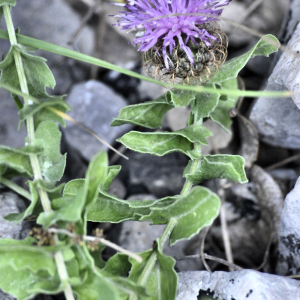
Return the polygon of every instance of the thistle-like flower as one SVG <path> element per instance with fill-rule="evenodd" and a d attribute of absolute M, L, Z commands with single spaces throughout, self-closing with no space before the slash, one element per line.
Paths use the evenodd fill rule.
<path fill-rule="evenodd" d="M 199 78 L 200 84 L 218 70 L 221 64 L 225 61 L 227 54 L 227 38 L 220 30 L 218 19 L 213 16 L 220 16 L 225 5 L 228 5 L 231 0 L 131 0 L 126 4 L 115 4 L 126 7 L 127 11 L 123 11 L 115 17 L 123 18 L 116 23 L 125 30 L 137 30 L 136 39 L 131 43 L 139 46 L 139 50 L 145 52 L 144 57 L 144 67 L 150 76 L 168 77 L 174 81 L 179 82 L 189 81 L 190 78 Z"/>

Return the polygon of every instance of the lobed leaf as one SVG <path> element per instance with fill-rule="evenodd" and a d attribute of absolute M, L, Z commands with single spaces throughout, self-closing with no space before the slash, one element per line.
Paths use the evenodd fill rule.
<path fill-rule="evenodd" d="M 156 207 L 150 208 L 151 212 L 149 216 L 145 216 L 141 218 L 141 221 L 152 221 L 153 224 L 166 224 L 170 218 L 175 218 L 178 222 L 170 236 L 170 245 L 174 244 L 178 241 L 184 239 L 189 239 L 198 233 L 204 226 L 209 226 L 218 215 L 220 204 L 220 200 L 218 196 L 206 188 L 198 186 L 198 187 L 193 188 L 189 194 L 184 196 L 179 196 L 175 202 L 165 207 L 159 208 Z"/>
<path fill-rule="evenodd" d="M 190 164 L 189 164 L 184 172 L 184 176 L 194 184 L 198 184 L 206 179 L 219 178 L 224 178 L 230 180 L 236 181 L 240 183 L 244 183 L 248 181 L 245 172 L 244 167 L 245 161 L 243 157 L 236 155 L 231 155 L 222 154 L 218 155 L 206 155 L 201 158 L 196 171 L 192 174 L 189 174 Z"/>
<path fill-rule="evenodd" d="M 126 147 L 138 152 L 151 154 L 161 156 L 173 152 L 178 151 L 190 156 L 190 152 L 193 148 L 193 143 L 197 142 L 203 144 L 207 145 L 206 138 L 212 135 L 208 129 L 201 125 L 191 125 L 183 129 L 173 132 L 166 132 L 144 133 L 133 131 L 131 131 L 117 140 L 126 146 Z"/>
<path fill-rule="evenodd" d="M 174 107 L 170 102 L 167 92 L 166 94 L 153 101 L 148 101 L 140 104 L 132 105 L 125 107 L 120 110 L 118 118 L 114 118 L 110 126 L 119 126 L 125 124 L 131 124 L 141 126 L 152 129 L 156 128 L 161 127 L 161 123 L 163 118 L 167 111 L 168 111 Z"/>

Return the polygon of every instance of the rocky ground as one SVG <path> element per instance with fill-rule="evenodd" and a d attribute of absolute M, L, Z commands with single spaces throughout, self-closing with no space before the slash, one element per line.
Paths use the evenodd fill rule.
<path fill-rule="evenodd" d="M 213 274 L 206 271 L 198 254 L 204 236 L 203 232 L 191 240 L 178 243 L 172 248 L 166 246 L 165 253 L 177 258 L 176 268 L 180 273 L 178 299 L 195 299 L 212 291 L 222 299 L 300 299 L 298 281 L 282 276 L 297 275 L 300 269 L 299 244 L 300 183 L 298 179 L 300 172 L 300 95 L 295 93 L 292 98 L 284 99 L 265 98 L 240 100 L 230 135 L 208 121 L 205 125 L 215 133 L 209 140 L 210 146 L 203 149 L 204 153 L 217 153 L 240 154 L 245 157 L 249 183 L 243 185 L 231 184 L 218 180 L 205 181 L 206 186 L 223 195 L 223 207 L 226 217 L 234 263 L 243 269 L 250 269 L 254 271 L 240 270 L 228 273 L 228 266 L 214 260 L 207 260 Z M 113 183 L 111 192 L 123 199 L 154 199 L 179 193 L 184 182 L 182 174 L 187 162 L 186 156 L 177 153 L 158 157 L 128 151 L 115 142 L 116 138 L 135 127 L 129 125 L 111 128 L 110 123 L 122 107 L 156 98 L 165 92 L 162 87 L 135 79 L 115 72 L 81 63 L 49 53 L 38 51 L 46 58 L 57 82 L 54 94 L 68 94 L 66 100 L 73 109 L 70 116 L 96 132 L 101 137 L 129 157 L 129 162 L 117 156 L 88 134 L 70 122 L 63 131 L 62 153 L 68 152 L 67 165 L 64 181 L 82 177 L 92 156 L 101 149 L 108 151 L 111 164 L 119 164 L 123 169 Z M 141 55 L 128 43 L 132 38 L 132 33 L 127 34 L 110 25 L 116 21 L 106 16 L 116 13 L 119 9 L 108 3 L 91 0 L 21 0 L 12 12 L 15 25 L 20 27 L 22 34 L 74 49 L 134 71 L 141 72 Z M 257 32 L 274 34 L 285 44 L 289 43 L 296 54 L 286 51 L 278 53 L 270 58 L 260 57 L 250 60 L 240 75 L 246 89 L 257 90 L 299 90 L 300 48 L 299 4 L 297 0 L 234 0 L 225 10 L 223 16 L 248 27 Z M 101 224 L 107 238 L 132 251 L 139 252 L 150 248 L 154 239 L 161 235 L 163 227 L 136 222 L 126 222 L 117 225 Z M 25 131 L 23 127 L 17 132 L 18 122 L 17 110 L 7 91 L 0 89 L 0 144 L 19 148 L 24 145 Z M 229 58 L 242 54 L 251 48 L 259 38 L 223 20 L 222 26 L 229 38 Z M 217 219 L 205 237 L 205 253 L 226 260 L 221 222 Z M 0 215 L 23 211 L 28 203 L 0 185 Z M 174 109 L 169 111 L 163 123 L 164 129 L 177 130 L 184 127 L 189 113 L 188 109 Z M 0 237 L 23 238 L 31 227 L 30 222 L 15 226 L 0 218 Z M 64 299 L 60 296 L 37 296 L 39 300 Z M 1 53 L 7 51 L 8 43 L 0 40 Z M 0 300 L 14 299 L 0 291 Z M 89 20 L 82 26 L 83 19 Z"/>

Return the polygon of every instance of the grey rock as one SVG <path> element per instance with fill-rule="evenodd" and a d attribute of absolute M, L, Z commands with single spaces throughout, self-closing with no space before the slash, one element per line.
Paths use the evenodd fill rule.
<path fill-rule="evenodd" d="M 122 97 L 118 95 L 110 88 L 102 83 L 92 80 L 86 82 L 74 85 L 67 99 L 67 103 L 71 106 L 72 110 L 69 114 L 74 119 L 95 132 L 99 136 L 107 142 L 111 144 L 126 131 L 127 131 L 133 126 L 126 125 L 115 127 L 110 127 L 113 118 L 118 116 L 119 110 L 127 104 Z M 69 144 L 80 152 L 86 160 L 90 160 L 98 151 L 107 149 L 107 147 L 102 144 L 88 133 L 84 131 L 78 126 L 72 123 L 68 123 L 65 132 L 66 139 Z"/>
<path fill-rule="evenodd" d="M 250 115 L 250 119 L 256 127 L 259 133 L 261 140 L 270 145 L 293 149 L 300 149 L 300 128 L 298 125 L 300 121 L 300 113 L 293 101 L 289 98 L 259 98 L 254 105 Z"/>
<path fill-rule="evenodd" d="M 252 270 L 241 270 L 243 271 L 227 272 L 218 271 L 216 272 L 210 273 L 206 271 L 186 272 L 179 273 L 178 292 L 176 300 L 196 300 L 200 290 L 212 292 L 217 299 L 230 300 L 234 299 L 241 300 L 265 300 L 300 299 L 300 285 L 299 281 L 292 279 L 276 275 L 273 275 Z"/>
<path fill-rule="evenodd" d="M 16 300 L 16 298 L 6 293 L 4 293 L 0 288 L 0 300 Z"/>
<path fill-rule="evenodd" d="M 127 152 L 126 154 L 130 160 L 123 163 L 123 168 L 120 175 L 127 186 L 130 193 L 134 194 L 148 192 L 159 198 L 165 197 L 171 195 L 179 194 L 184 183 L 183 173 L 188 161 L 186 157 L 180 153 L 173 153 L 160 157 L 133 152 Z M 169 169 L 171 165 L 173 169 Z"/>
<path fill-rule="evenodd" d="M 141 81 L 141 82 L 139 85 L 137 90 L 138 90 L 140 96 L 140 100 L 143 101 L 150 100 L 154 100 L 161 96 L 167 92 L 167 89 L 160 85 L 145 81 Z"/>
<path fill-rule="evenodd" d="M 294 188 L 287 196 L 285 200 L 283 209 L 281 217 L 281 221 L 279 227 L 279 247 L 278 245 L 279 257 L 277 267 L 277 273 L 283 275 L 299 274 L 300 269 L 300 255 L 299 251 L 300 237 L 300 222 L 299 218 L 300 210 L 300 178 L 298 178 Z"/>
<path fill-rule="evenodd" d="M 27 0 L 17 1 L 17 5 L 12 10 L 12 15 L 15 27 L 20 27 L 21 34 L 25 35 L 59 45 L 64 47 L 71 48 L 67 44 L 68 41 L 79 26 L 81 21 L 79 16 L 62 0 L 43 0 L 35 1 Z M 72 83 L 83 80 L 87 74 L 82 70 L 82 66 L 78 67 L 74 61 L 59 55 L 39 50 L 38 54 L 43 56 L 48 60 L 48 64 L 56 79 L 57 83 L 55 91 L 64 95 L 69 89 Z M 74 45 L 74 50 L 87 54 L 92 54 L 94 46 L 94 36 L 91 28 L 85 27 Z M 0 46 L 3 52 L 4 46 L 8 43 L 1 41 Z"/>
<path fill-rule="evenodd" d="M 259 32 L 265 32 L 273 34 L 277 34 L 280 28 L 281 23 L 289 6 L 289 1 L 283 0 L 265 0 L 260 2 L 249 0 L 245 0 L 243 1 L 234 1 L 225 7 L 222 17 L 227 18 L 235 22 L 246 26 Z M 238 28 L 238 26 L 233 26 L 228 22 L 222 20 L 222 25 L 223 29 L 229 37 L 230 46 L 237 47 L 247 44 L 253 43 L 257 38 L 244 30 Z"/>
<path fill-rule="evenodd" d="M 3 145 L 15 148 L 19 148 L 24 146 L 25 142 L 26 132 L 24 124 L 18 131 L 19 116 L 17 107 L 14 101 L 9 92 L 3 89 L 0 89 L 0 108 L 1 112 L 0 123 L 0 145 Z"/>
<path fill-rule="evenodd" d="M 26 210 L 26 206 L 23 199 L 16 194 L 12 192 L 0 192 L 0 238 L 23 239 L 26 237 L 30 229 L 30 224 L 26 222 L 22 222 L 18 224 L 11 223 L 3 219 L 3 217 L 11 213 L 20 213 Z"/>

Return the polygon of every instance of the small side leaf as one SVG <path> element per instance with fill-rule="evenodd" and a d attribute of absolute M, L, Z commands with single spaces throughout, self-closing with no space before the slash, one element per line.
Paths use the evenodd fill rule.
<path fill-rule="evenodd" d="M 47 180 L 52 181 L 59 181 L 63 174 L 65 168 L 66 162 L 66 154 L 61 156 L 60 149 L 61 133 L 58 128 L 58 125 L 51 121 L 46 121 L 41 123 L 38 127 L 35 132 L 35 144 L 39 146 L 43 147 L 44 151 L 43 155 L 39 157 L 39 161 L 42 173 Z"/>
<path fill-rule="evenodd" d="M 128 106 L 120 110 L 118 118 L 114 118 L 110 126 L 119 126 L 125 124 L 132 124 L 152 129 L 156 128 L 161 127 L 161 123 L 163 118 L 167 111 L 174 107 L 168 99 L 168 95 L 166 94 L 153 101 L 148 101 L 144 103 L 133 105 Z"/>
<path fill-rule="evenodd" d="M 151 271 L 147 280 L 143 286 L 145 286 L 149 295 L 147 298 L 142 296 L 138 299 L 143 300 L 152 300 L 163 299 L 174 300 L 176 296 L 177 284 L 178 279 L 177 274 L 174 269 L 175 261 L 172 257 L 163 254 L 158 240 L 157 250 L 151 250 L 146 251 L 138 254 L 143 258 L 143 262 L 141 263 L 136 262 L 133 258 L 129 258 L 130 263 L 132 264 L 132 268 L 130 272 L 129 279 L 135 282 L 138 282 L 139 278 L 144 270 L 147 263 L 153 252 L 154 251 L 157 258 L 153 268 Z"/>
<path fill-rule="evenodd" d="M 189 239 L 198 233 L 204 226 L 209 226 L 218 215 L 220 206 L 220 200 L 218 196 L 206 188 L 198 186 L 192 189 L 188 195 L 178 197 L 176 201 L 168 206 L 161 208 L 154 207 L 150 208 L 151 212 L 149 216 L 142 217 L 140 221 L 152 221 L 153 224 L 166 224 L 170 218 L 175 218 L 178 222 L 170 236 L 170 246 L 183 239 Z"/>
<path fill-rule="evenodd" d="M 178 151 L 190 156 L 190 152 L 193 148 L 193 143 L 198 142 L 207 145 L 206 137 L 211 136 L 211 132 L 203 126 L 199 125 L 191 125 L 183 129 L 173 132 L 166 132 L 144 133 L 133 131 L 126 134 L 118 140 L 120 142 L 126 146 L 126 147 L 138 152 L 161 156 L 173 152 Z"/>
<path fill-rule="evenodd" d="M 183 175 L 194 184 L 198 184 L 206 179 L 219 178 L 224 178 L 230 180 L 236 181 L 240 183 L 244 183 L 248 181 L 245 172 L 244 167 L 245 161 L 243 157 L 236 155 L 229 155 L 222 154 L 218 155 L 205 155 L 200 159 L 201 163 L 198 164 L 198 168 L 194 174 L 189 174 L 190 163 L 187 167 Z"/>
<path fill-rule="evenodd" d="M 115 165 L 117 166 L 109 166 L 108 169 L 108 174 L 101 188 L 104 192 L 107 192 L 111 184 L 114 179 L 119 173 L 121 169 L 121 166 L 119 165 Z"/>

